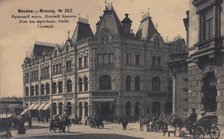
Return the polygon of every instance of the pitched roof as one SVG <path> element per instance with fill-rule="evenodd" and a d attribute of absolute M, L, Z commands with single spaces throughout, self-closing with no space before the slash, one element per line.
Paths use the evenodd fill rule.
<path fill-rule="evenodd" d="M 139 27 L 137 32 L 136 35 L 136 39 L 143 40 L 151 40 L 151 39 L 154 35 L 154 34 L 158 33 L 158 32 L 153 23 L 150 16 L 147 14 L 145 15 L 144 15 Z"/>
<path fill-rule="evenodd" d="M 54 48 L 59 47 L 59 45 L 57 44 L 50 43 L 46 42 L 42 42 L 36 41 L 35 43 L 30 57 L 32 58 L 35 57 L 39 57 L 43 55 L 43 53 L 50 54 L 53 52 Z"/>
<path fill-rule="evenodd" d="M 71 37 L 72 42 L 76 42 L 89 38 L 93 37 L 93 33 L 90 27 L 90 25 L 89 25 L 87 20 L 82 18 L 79 18 L 79 22 L 78 20 L 77 25 L 73 34 L 72 39 Z"/>
<path fill-rule="evenodd" d="M 108 5 L 104 11 L 104 13 L 102 17 L 98 23 L 97 24 L 97 28 L 95 36 L 98 36 L 100 32 L 104 29 L 108 29 L 110 32 L 112 36 L 120 36 L 122 33 L 122 29 L 121 24 L 116 12 L 113 7 L 112 5 Z"/>

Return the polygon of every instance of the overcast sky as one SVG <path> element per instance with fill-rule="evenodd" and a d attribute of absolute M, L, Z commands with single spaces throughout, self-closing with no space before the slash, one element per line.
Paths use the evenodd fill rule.
<path fill-rule="evenodd" d="M 103 13 L 105 2 L 104 0 L 0 0 L 0 96 L 23 96 L 23 87 L 22 70 L 21 66 L 26 55 L 26 53 L 31 51 L 35 41 L 43 41 L 61 44 L 67 39 L 67 31 L 73 32 L 76 25 L 77 19 L 71 19 L 68 24 L 58 24 L 52 29 L 38 29 L 36 24 L 19 24 L 17 20 L 11 18 L 12 14 L 17 14 L 17 9 L 25 9 L 36 10 L 41 8 L 46 9 L 62 9 L 71 8 L 73 12 L 71 14 L 77 16 L 80 12 L 80 16 L 85 18 L 89 16 L 89 22 L 93 31 L 95 32 L 96 24 L 99 18 Z M 124 13 L 129 13 L 129 17 L 133 20 L 132 28 L 136 33 L 143 13 L 150 11 L 150 14 L 154 23 L 158 25 L 158 30 L 164 38 L 170 40 L 179 35 L 185 38 L 185 30 L 183 20 L 186 16 L 186 12 L 188 9 L 189 0 L 107 0 L 107 2 L 112 3 L 121 21 L 124 17 Z"/>

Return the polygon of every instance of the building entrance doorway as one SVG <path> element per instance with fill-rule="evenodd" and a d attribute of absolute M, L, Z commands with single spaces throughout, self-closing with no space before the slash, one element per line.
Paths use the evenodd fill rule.
<path fill-rule="evenodd" d="M 114 113 L 114 104 L 110 102 L 99 102 L 94 104 L 95 113 L 96 115 L 100 115 L 103 119 L 104 120 L 109 120 L 112 115 L 113 117 Z"/>
<path fill-rule="evenodd" d="M 216 82 L 216 78 L 213 72 L 209 72 L 211 73 L 207 73 L 207 75 L 203 78 L 202 82 L 203 82 L 202 88 L 203 92 L 203 101 L 202 103 L 204 107 L 204 111 L 209 112 L 215 112 L 217 108 L 216 96 L 217 96 Z"/>

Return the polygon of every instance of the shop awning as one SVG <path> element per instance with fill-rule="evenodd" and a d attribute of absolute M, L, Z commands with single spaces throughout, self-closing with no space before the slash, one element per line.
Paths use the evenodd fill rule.
<path fill-rule="evenodd" d="M 27 108 L 24 110 L 23 111 L 21 114 L 22 115 L 26 114 L 29 110 L 29 108 Z"/>
<path fill-rule="evenodd" d="M 30 110 L 37 110 L 39 106 L 39 104 L 37 104 Z"/>
<path fill-rule="evenodd" d="M 28 109 L 30 110 L 34 109 L 32 108 L 37 104 L 35 103 L 34 103 L 30 105 Z"/>
<path fill-rule="evenodd" d="M 112 102 L 116 99 L 112 98 L 95 98 L 97 99 L 93 99 L 92 102 Z"/>
<path fill-rule="evenodd" d="M 38 110 L 41 110 L 45 107 L 46 103 L 42 103 L 39 107 Z"/>
<path fill-rule="evenodd" d="M 46 110 L 50 108 L 49 107 L 51 106 L 51 103 L 49 101 L 43 108 L 42 110 Z"/>

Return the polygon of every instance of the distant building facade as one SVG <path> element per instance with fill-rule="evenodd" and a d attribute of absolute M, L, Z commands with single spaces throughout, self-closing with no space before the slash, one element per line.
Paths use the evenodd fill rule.
<path fill-rule="evenodd" d="M 223 42 L 224 30 L 222 29 L 224 26 L 224 14 L 223 10 L 224 4 L 222 0 L 190 0 L 190 7 L 188 19 L 189 19 L 188 29 L 189 39 L 189 43 L 188 68 L 188 89 L 188 102 L 189 113 L 191 110 L 191 108 L 196 108 L 197 113 L 198 112 L 204 111 L 208 113 L 215 112 L 219 117 L 219 121 L 223 123 L 224 109 L 224 64 L 223 60 L 224 56 Z"/>
<path fill-rule="evenodd" d="M 13 115 L 17 115 L 21 113 L 23 110 L 23 98 L 11 97 L 3 97 L 5 98 L 0 98 L 0 118 L 5 117 L 9 117 Z"/>
<path fill-rule="evenodd" d="M 120 21 L 112 5 L 106 7 L 103 14 L 96 25 L 96 32 L 93 33 L 86 19 L 80 18 L 72 37 L 66 40 L 65 45 L 61 46 L 54 44 L 38 42 L 35 43 L 30 57 L 26 57 L 22 66 L 24 80 L 23 84 L 24 88 L 24 103 L 30 111 L 33 116 L 38 115 L 51 116 L 55 114 L 62 114 L 65 112 L 70 115 L 75 115 L 79 117 L 93 116 L 99 114 L 105 118 L 109 116 L 131 116 L 136 117 L 143 116 L 147 114 L 157 114 L 165 112 L 172 112 L 172 91 L 168 89 L 173 85 L 169 83 L 170 77 L 170 73 L 168 63 L 171 59 L 170 55 L 178 53 L 183 49 L 186 50 L 184 43 L 175 43 L 178 41 L 184 41 L 182 38 L 172 42 L 165 42 L 158 32 L 151 19 L 149 14 L 144 15 L 141 21 L 137 32 L 134 34 L 131 29 L 132 22 L 126 13 L 124 19 Z"/>

